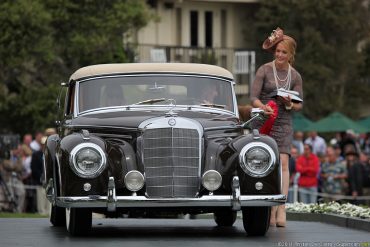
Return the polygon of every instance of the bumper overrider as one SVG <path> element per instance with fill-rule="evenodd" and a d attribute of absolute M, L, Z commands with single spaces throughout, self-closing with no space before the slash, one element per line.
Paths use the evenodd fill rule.
<path fill-rule="evenodd" d="M 138 196 L 134 194 L 131 196 L 116 196 L 116 190 L 113 176 L 109 178 L 107 196 L 86 196 L 60 197 L 56 197 L 54 193 L 54 189 L 50 188 L 50 182 L 46 189 L 47 195 L 50 202 L 60 207 L 75 208 L 107 208 L 107 210 L 112 212 L 116 210 L 116 208 L 154 208 L 171 207 L 175 208 L 182 207 L 228 207 L 236 211 L 240 210 L 242 207 L 257 206 L 271 206 L 284 204 L 286 200 L 286 196 L 282 194 L 276 195 L 240 195 L 239 177 L 234 176 L 232 184 L 232 195 L 206 195 L 196 198 L 148 198 L 144 196 Z"/>

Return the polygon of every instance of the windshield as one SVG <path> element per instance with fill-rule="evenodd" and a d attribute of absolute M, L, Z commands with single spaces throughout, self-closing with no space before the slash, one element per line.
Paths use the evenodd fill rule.
<path fill-rule="evenodd" d="M 143 75 L 127 76 L 109 77 L 90 79 L 79 83 L 79 112 L 105 107 L 135 105 L 168 105 L 168 99 L 174 99 L 176 105 L 197 105 L 207 107 L 214 107 L 234 111 L 232 85 L 229 81 L 211 77 L 184 76 L 174 75 Z"/>

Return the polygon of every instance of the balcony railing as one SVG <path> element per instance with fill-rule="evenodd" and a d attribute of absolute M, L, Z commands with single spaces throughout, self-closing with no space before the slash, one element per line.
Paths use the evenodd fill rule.
<path fill-rule="evenodd" d="M 256 63 L 256 55 L 255 51 L 229 48 L 213 48 L 191 47 L 168 46 L 146 45 L 138 45 L 137 50 L 136 62 L 166 62 L 201 63 L 217 65 L 230 71 L 234 76 L 237 83 L 236 88 L 236 93 L 240 95 L 246 95 L 249 91 L 250 85 L 254 79 Z"/>

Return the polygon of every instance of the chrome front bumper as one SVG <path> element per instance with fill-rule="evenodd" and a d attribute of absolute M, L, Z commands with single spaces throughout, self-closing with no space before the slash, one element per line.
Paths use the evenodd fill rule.
<path fill-rule="evenodd" d="M 161 208 L 165 207 L 170 208 L 210 207 L 227 207 L 238 212 L 242 207 L 255 206 L 271 206 L 284 204 L 286 200 L 286 196 L 282 194 L 278 195 L 240 195 L 239 179 L 236 175 L 233 179 L 233 195 L 207 195 L 197 198 L 148 198 L 144 196 L 138 196 L 134 195 L 130 196 L 116 196 L 113 177 L 110 177 L 108 188 L 108 195 L 106 196 L 69 197 L 56 197 L 50 201 L 60 207 L 75 208 L 81 207 L 92 208 L 107 208 L 108 211 L 114 211 L 118 208 Z M 47 197 L 51 200 L 50 196 Z"/>

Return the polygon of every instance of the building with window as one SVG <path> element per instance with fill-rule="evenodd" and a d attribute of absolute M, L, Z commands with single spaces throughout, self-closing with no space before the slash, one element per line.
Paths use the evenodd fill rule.
<path fill-rule="evenodd" d="M 205 63 L 218 65 L 227 69 L 234 74 L 237 82 L 236 91 L 240 99 L 247 98 L 248 96 L 250 84 L 254 78 L 256 63 L 256 55 L 255 44 L 251 44 L 246 37 L 251 27 L 246 23 L 246 19 L 253 14 L 257 7 L 258 0 L 149 0 L 148 3 L 159 19 L 150 23 L 136 34 L 137 51 L 136 58 L 136 62 L 184 62 Z"/>

